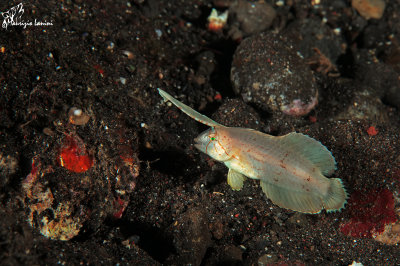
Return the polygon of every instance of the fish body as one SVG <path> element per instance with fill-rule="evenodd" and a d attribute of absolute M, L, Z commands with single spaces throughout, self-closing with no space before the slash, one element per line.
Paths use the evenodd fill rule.
<path fill-rule="evenodd" d="M 340 178 L 326 178 L 336 170 L 336 164 L 334 158 L 328 149 L 316 140 L 300 133 L 290 133 L 284 136 L 275 137 L 261 132 L 246 128 L 226 127 L 202 115 L 175 99 L 164 91 L 159 90 L 160 94 L 190 116 L 201 122 L 212 127 L 195 138 L 195 147 L 218 161 L 222 162 L 229 168 L 228 177 L 228 184 L 235 190 L 241 190 L 246 177 L 260 180 L 260 185 L 263 191 L 272 202 L 281 207 L 305 213 L 318 213 L 323 209 L 330 211 L 336 211 L 342 209 L 346 203 L 347 195 Z"/>

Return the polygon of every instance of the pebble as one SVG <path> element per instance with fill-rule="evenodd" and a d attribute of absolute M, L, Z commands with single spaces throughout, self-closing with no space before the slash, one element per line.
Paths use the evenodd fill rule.
<path fill-rule="evenodd" d="M 235 39 L 240 39 L 244 36 L 252 35 L 263 31 L 271 26 L 273 21 L 276 16 L 276 11 L 271 5 L 266 2 L 262 1 L 254 1 L 250 2 L 245 0 L 235 1 L 230 7 L 229 10 L 230 17 L 235 18 L 234 24 L 229 34 Z"/>
<path fill-rule="evenodd" d="M 305 214 L 301 213 L 296 213 L 292 215 L 287 221 L 289 224 L 293 224 L 298 226 L 300 227 L 304 227 L 309 226 L 309 223 Z"/>
<path fill-rule="evenodd" d="M 274 113 L 279 112 L 295 116 L 302 116 L 307 114 L 314 108 L 318 101 L 318 92 L 316 83 L 312 72 L 300 54 L 287 36 L 268 33 L 262 33 L 245 39 L 239 46 L 234 55 L 231 70 L 231 79 L 234 90 L 237 94 L 240 94 L 245 102 L 255 105 L 265 111 Z"/>
<path fill-rule="evenodd" d="M 204 207 L 197 207 L 195 208 L 189 208 L 189 210 L 177 217 L 176 222 L 170 228 L 174 233 L 174 244 L 177 255 L 176 261 L 179 261 L 181 265 L 200 265 L 207 251 L 211 244 L 211 234 L 208 227 L 208 214 Z"/>
<path fill-rule="evenodd" d="M 375 240 L 385 244 L 388 245 L 398 245 L 399 242 L 400 244 L 400 223 L 398 222 L 397 222 L 393 224 L 389 224 L 385 225 L 385 228 L 383 233 L 376 236 L 374 236 L 374 238 Z"/>
<path fill-rule="evenodd" d="M 385 122 L 389 122 L 389 106 L 384 105 L 376 93 L 371 92 L 369 88 L 365 88 L 364 90 L 356 91 L 353 93 L 353 97 L 351 101 L 343 111 L 336 115 L 335 119 L 340 120 L 348 120 L 346 119 L 355 120 L 363 120 L 363 119 L 375 121 Z"/>
<path fill-rule="evenodd" d="M 206 80 L 209 80 L 211 75 L 214 71 L 216 67 L 217 63 L 214 53 L 210 51 L 205 51 L 196 56 L 195 61 L 196 59 L 197 67 L 196 72 L 194 78 L 195 81 L 200 85 L 204 84 Z"/>
<path fill-rule="evenodd" d="M 210 229 L 214 238 L 218 240 L 222 239 L 224 237 L 225 233 L 224 226 L 222 222 L 218 221 L 217 222 L 211 223 L 209 226 Z"/>
<path fill-rule="evenodd" d="M 265 254 L 259 258 L 258 261 L 258 265 L 260 266 L 273 265 L 278 261 L 278 257 L 275 255 L 267 254 Z"/>
<path fill-rule="evenodd" d="M 4 186 L 11 180 L 13 175 L 17 172 L 18 168 L 18 163 L 19 163 L 16 157 L 9 155 L 7 155 L 0 153 L 0 177 L 1 175 L 0 184 L 0 189 Z"/>
<path fill-rule="evenodd" d="M 352 0 L 352 7 L 356 9 L 361 16 L 368 20 L 369 19 L 380 19 L 383 15 L 385 8 L 385 1 L 383 0 Z"/>

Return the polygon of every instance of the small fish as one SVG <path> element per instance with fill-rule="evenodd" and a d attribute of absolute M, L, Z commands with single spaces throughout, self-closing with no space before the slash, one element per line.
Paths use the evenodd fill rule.
<path fill-rule="evenodd" d="M 241 190 L 246 177 L 260 180 L 260 185 L 264 193 L 272 202 L 280 207 L 304 213 L 318 213 L 323 209 L 329 212 L 342 210 L 348 196 L 340 178 L 326 178 L 336 170 L 336 162 L 330 151 L 318 141 L 308 136 L 295 132 L 282 136 L 272 136 L 252 129 L 231 127 L 224 126 L 201 114 L 177 100 L 163 90 L 158 89 L 159 93 L 166 101 L 170 101 L 181 110 L 193 119 L 211 127 L 195 139 L 195 147 L 216 160 L 222 162 L 229 168 L 227 181 L 233 190 Z"/>

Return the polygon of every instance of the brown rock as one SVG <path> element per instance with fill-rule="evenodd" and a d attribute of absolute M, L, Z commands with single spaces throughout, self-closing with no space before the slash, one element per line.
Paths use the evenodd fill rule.
<path fill-rule="evenodd" d="M 352 7 L 356 9 L 360 14 L 360 15 L 366 19 L 370 19 L 371 18 L 376 19 L 380 19 L 382 16 L 384 12 L 385 8 L 385 2 L 382 0 L 352 0 Z"/>

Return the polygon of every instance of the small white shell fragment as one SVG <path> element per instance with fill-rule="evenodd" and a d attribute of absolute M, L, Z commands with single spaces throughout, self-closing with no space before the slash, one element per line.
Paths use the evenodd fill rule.
<path fill-rule="evenodd" d="M 125 85 L 127 80 L 126 78 L 122 77 L 120 77 L 119 80 L 121 83 L 121 84 Z"/>
<path fill-rule="evenodd" d="M 363 264 L 359 262 L 353 261 L 352 264 L 348 265 L 351 266 L 363 266 Z"/>
<path fill-rule="evenodd" d="M 229 14 L 228 10 L 219 15 L 217 10 L 213 8 L 207 20 L 208 20 L 209 24 L 208 25 L 208 29 L 211 31 L 218 31 L 222 29 L 226 24 L 227 23 L 228 15 Z"/>
<path fill-rule="evenodd" d="M 68 118 L 70 123 L 76 125 L 84 125 L 89 121 L 90 117 L 88 114 L 84 113 L 82 109 L 75 107 L 71 107 L 68 113 Z"/>
<path fill-rule="evenodd" d="M 73 115 L 77 116 L 81 116 L 82 114 L 82 110 L 80 109 L 76 109 L 73 111 Z"/>
<path fill-rule="evenodd" d="M 155 32 L 158 38 L 159 39 L 160 39 L 163 33 L 162 32 L 160 29 L 155 29 Z"/>
<path fill-rule="evenodd" d="M 340 35 L 341 31 L 341 28 L 336 28 L 333 30 L 336 35 Z"/>
<path fill-rule="evenodd" d="M 133 59 L 134 58 L 134 54 L 130 51 L 126 50 L 124 50 L 123 49 L 122 54 L 125 56 L 129 59 Z"/>

